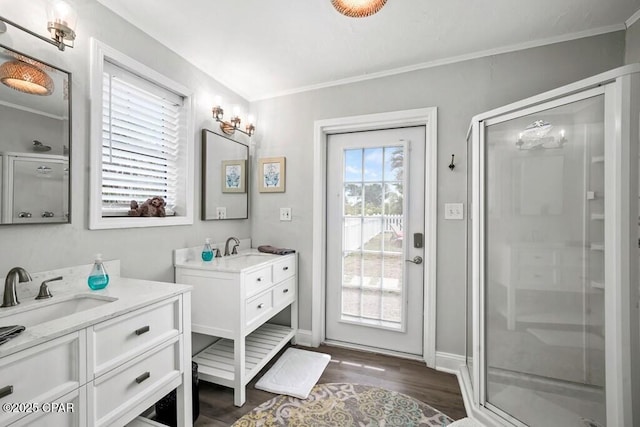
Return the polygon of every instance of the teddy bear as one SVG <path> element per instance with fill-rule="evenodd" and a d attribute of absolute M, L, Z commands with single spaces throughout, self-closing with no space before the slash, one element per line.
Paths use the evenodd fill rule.
<path fill-rule="evenodd" d="M 166 203 L 163 198 L 155 196 L 157 197 L 150 198 L 140 205 L 134 200 L 132 200 L 130 206 L 131 208 L 128 213 L 129 216 L 154 217 L 166 217 L 165 207 Z"/>

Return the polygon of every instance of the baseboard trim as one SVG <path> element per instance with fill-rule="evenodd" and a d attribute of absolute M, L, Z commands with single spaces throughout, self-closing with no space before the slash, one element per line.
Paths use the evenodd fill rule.
<path fill-rule="evenodd" d="M 457 375 L 459 371 L 461 366 L 465 364 L 465 356 L 451 353 L 441 352 L 436 352 L 436 370 L 452 374 Z"/>
<path fill-rule="evenodd" d="M 297 345 L 309 347 L 315 347 L 311 344 L 313 343 L 312 336 L 312 331 L 308 330 L 304 330 L 298 329 L 295 338 L 295 344 Z"/>

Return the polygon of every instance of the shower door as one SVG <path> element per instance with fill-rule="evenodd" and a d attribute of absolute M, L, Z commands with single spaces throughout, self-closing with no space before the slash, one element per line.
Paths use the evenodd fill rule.
<path fill-rule="evenodd" d="M 488 120 L 482 123 L 484 171 L 484 296 L 484 400 L 486 406 L 514 424 L 523 423 L 532 426 L 565 426 L 606 425 L 605 397 L 604 226 L 606 193 L 604 182 L 605 98 L 603 89 L 599 88 L 587 92 Z"/>

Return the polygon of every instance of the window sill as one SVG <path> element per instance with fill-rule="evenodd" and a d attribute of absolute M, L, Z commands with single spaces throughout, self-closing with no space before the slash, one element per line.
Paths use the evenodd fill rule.
<path fill-rule="evenodd" d="M 169 217 L 105 217 L 98 218 L 90 222 L 89 228 L 93 230 L 104 229 L 135 228 L 158 227 L 172 226 L 191 225 L 193 224 L 193 218 L 186 216 L 173 216 Z"/>

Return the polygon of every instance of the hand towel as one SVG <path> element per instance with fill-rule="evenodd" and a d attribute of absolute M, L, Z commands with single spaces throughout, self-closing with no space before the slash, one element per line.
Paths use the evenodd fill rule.
<path fill-rule="evenodd" d="M 279 255 L 285 255 L 293 253 L 295 253 L 295 250 L 291 249 L 279 248 L 269 245 L 262 245 L 258 247 L 258 252 L 269 253 Z"/>

